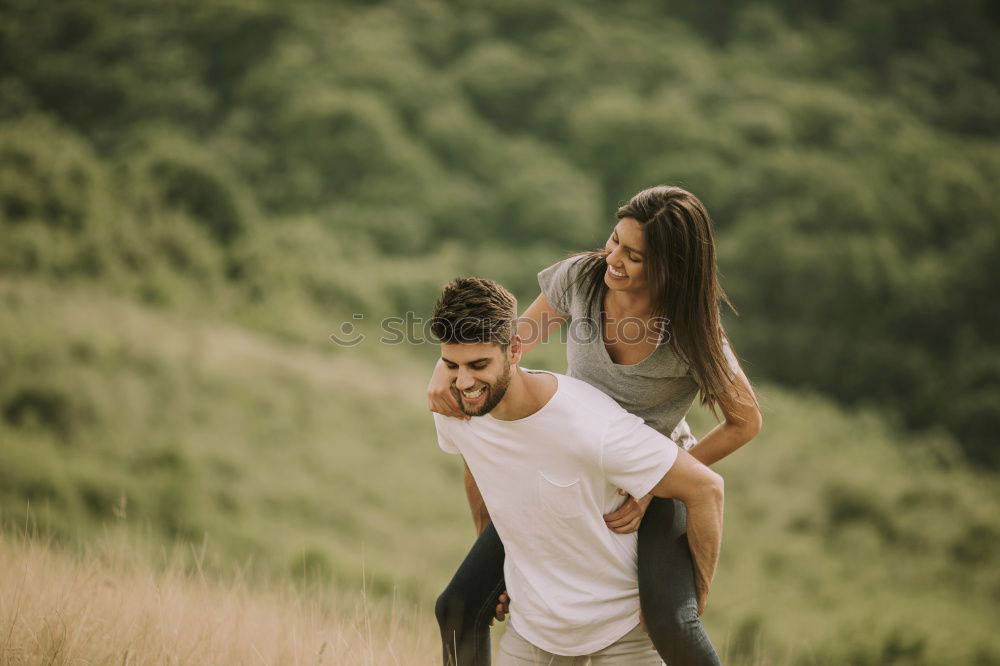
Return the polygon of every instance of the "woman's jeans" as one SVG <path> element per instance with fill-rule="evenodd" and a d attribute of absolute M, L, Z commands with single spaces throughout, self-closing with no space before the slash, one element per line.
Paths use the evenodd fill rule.
<path fill-rule="evenodd" d="M 677 500 L 654 498 L 646 511 L 638 532 L 638 578 L 640 601 L 647 630 L 657 650 L 668 666 L 720 666 L 721 663 L 698 618 L 693 564 L 686 536 L 686 508 Z M 503 579 L 504 547 L 491 523 L 485 528 L 436 604 L 435 609 L 442 636 L 445 666 L 489 666 L 491 657 L 490 652 L 489 624 L 494 615 L 498 597 L 505 587 Z"/>

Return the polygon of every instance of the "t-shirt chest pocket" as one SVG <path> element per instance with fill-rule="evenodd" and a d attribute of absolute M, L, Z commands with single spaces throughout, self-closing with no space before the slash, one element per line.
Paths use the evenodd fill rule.
<path fill-rule="evenodd" d="M 555 479 L 539 471 L 538 476 L 538 487 L 541 507 L 547 513 L 559 518 L 576 518 L 584 513 L 584 503 L 580 479 L 570 481 Z"/>

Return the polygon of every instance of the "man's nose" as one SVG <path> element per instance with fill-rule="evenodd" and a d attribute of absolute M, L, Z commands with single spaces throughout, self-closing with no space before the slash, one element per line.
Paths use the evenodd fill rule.
<path fill-rule="evenodd" d="M 476 384 L 475 380 L 470 372 L 466 370 L 459 370 L 458 376 L 456 382 L 456 387 L 460 390 L 466 390 L 471 388 Z"/>

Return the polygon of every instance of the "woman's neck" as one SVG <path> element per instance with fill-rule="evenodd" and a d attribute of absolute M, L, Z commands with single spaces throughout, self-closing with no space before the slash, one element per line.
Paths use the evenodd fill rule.
<path fill-rule="evenodd" d="M 604 308 L 606 313 L 619 318 L 632 317 L 646 319 L 651 316 L 651 304 L 648 292 L 638 294 L 630 292 L 608 290 Z"/>

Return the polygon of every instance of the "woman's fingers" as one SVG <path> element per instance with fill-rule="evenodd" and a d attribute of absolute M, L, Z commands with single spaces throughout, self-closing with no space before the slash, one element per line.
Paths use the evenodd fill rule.
<path fill-rule="evenodd" d="M 630 514 L 628 515 L 622 516 L 613 520 L 606 520 L 606 524 L 613 529 L 620 528 L 628 524 L 638 517 L 635 515 Z"/>
<path fill-rule="evenodd" d="M 432 393 L 429 397 L 429 407 L 430 411 L 454 418 L 469 418 L 466 414 L 462 412 L 455 397 L 450 392 L 442 393 Z"/>
<path fill-rule="evenodd" d="M 626 497 L 624 504 L 614 512 L 603 515 L 607 525 L 614 533 L 625 534 L 636 531 L 641 523 L 642 518 L 644 514 L 645 507 L 623 490 L 619 489 L 619 494 L 624 494 Z"/>
<path fill-rule="evenodd" d="M 623 515 L 611 520 L 606 519 L 606 523 L 610 529 L 622 528 L 633 522 L 641 520 L 642 516 L 641 512 L 635 511 Z"/>
<path fill-rule="evenodd" d="M 444 395 L 444 399 L 450 411 L 449 415 L 458 418 L 466 419 L 471 418 L 461 410 L 458 400 L 453 390 L 449 389 Z"/>
<path fill-rule="evenodd" d="M 636 531 L 641 523 L 641 516 L 632 520 L 627 523 L 623 527 L 613 528 L 611 529 L 616 533 L 623 534 L 627 534 Z"/>
<path fill-rule="evenodd" d="M 642 508 L 633 498 L 629 497 L 621 507 L 614 512 L 604 515 L 605 521 L 610 525 L 613 523 L 619 524 L 623 519 L 628 520 L 634 519 L 637 516 L 641 517 L 643 513 Z"/>

